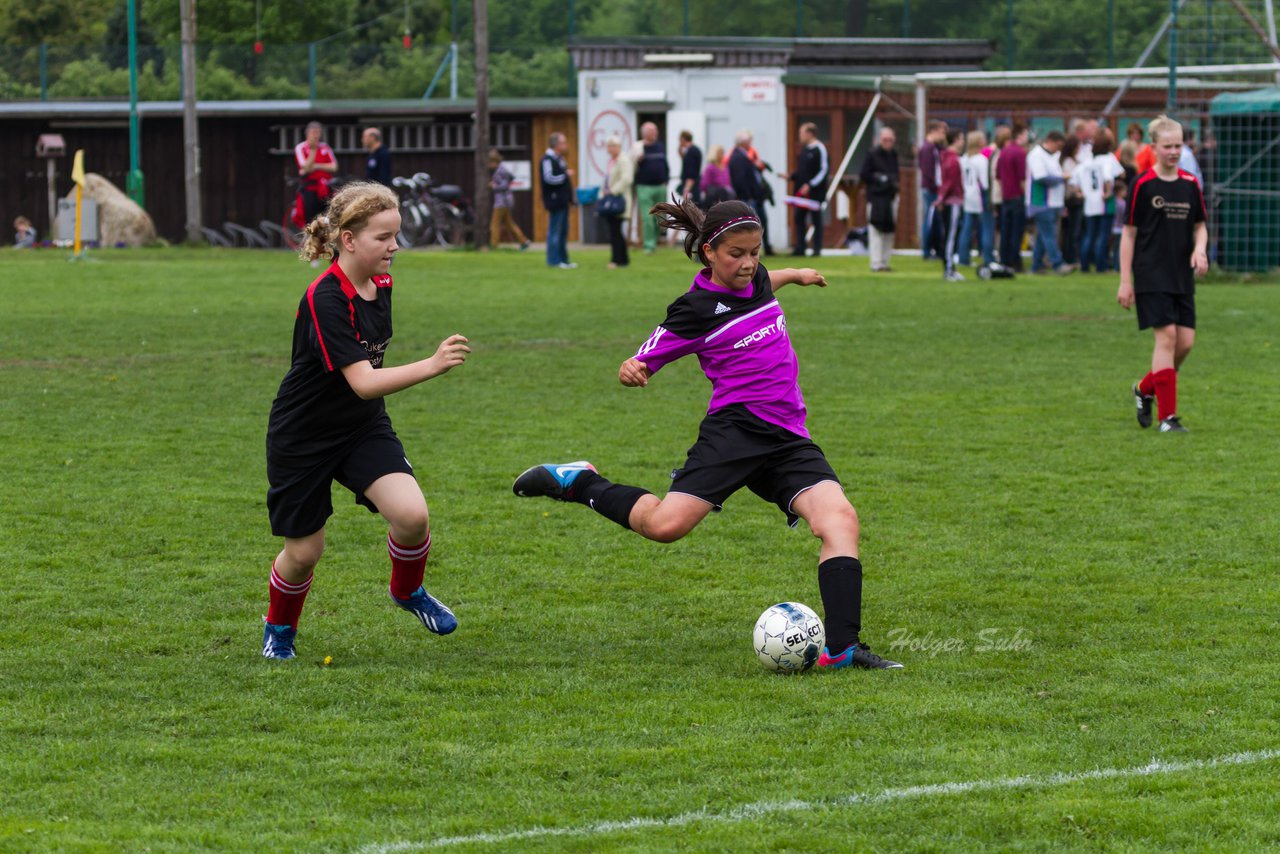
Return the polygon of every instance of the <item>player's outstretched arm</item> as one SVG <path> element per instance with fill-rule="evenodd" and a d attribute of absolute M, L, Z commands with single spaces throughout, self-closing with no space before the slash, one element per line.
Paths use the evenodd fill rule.
<path fill-rule="evenodd" d="M 652 374 L 644 364 L 634 357 L 626 359 L 621 365 L 619 371 L 619 382 L 626 387 L 646 387 Z"/>
<path fill-rule="evenodd" d="M 1117 293 L 1117 301 L 1120 306 L 1127 310 L 1131 308 L 1134 303 L 1134 291 L 1132 281 L 1132 266 L 1137 230 L 1135 226 L 1126 225 L 1123 229 L 1120 245 L 1120 260 L 1119 264 L 1120 276 L 1120 281 Z"/>
<path fill-rule="evenodd" d="M 367 361 L 363 360 L 343 367 L 342 374 L 358 397 L 368 400 L 386 396 L 441 375 L 465 362 L 467 354 L 471 352 L 466 337 L 456 334 L 444 340 L 432 357 L 405 365 L 376 369 Z"/>
<path fill-rule="evenodd" d="M 825 277 L 812 268 L 784 268 L 769 271 L 771 289 L 775 292 L 787 284 L 795 284 L 803 286 L 814 285 L 825 288 L 827 284 Z"/>

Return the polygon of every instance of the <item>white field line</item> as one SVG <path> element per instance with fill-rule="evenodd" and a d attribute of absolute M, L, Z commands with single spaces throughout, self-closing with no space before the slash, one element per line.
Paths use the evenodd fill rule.
<path fill-rule="evenodd" d="M 831 800 L 758 802 L 719 812 L 699 810 L 668 817 L 641 817 L 565 827 L 534 827 L 526 829 L 437 838 L 425 841 L 372 844 L 359 849 L 360 854 L 390 854 L 462 845 L 499 844 L 524 840 L 563 837 L 590 837 L 641 829 L 679 827 L 696 823 L 730 824 L 771 814 L 802 812 L 858 805 L 870 805 L 916 798 L 961 795 L 975 792 L 1055 787 L 1079 782 L 1156 776 L 1221 767 L 1252 764 L 1280 759 L 1280 748 L 1234 754 L 1201 760 L 1171 761 L 1154 760 L 1147 765 L 994 779 L 921 785 L 854 794 Z"/>

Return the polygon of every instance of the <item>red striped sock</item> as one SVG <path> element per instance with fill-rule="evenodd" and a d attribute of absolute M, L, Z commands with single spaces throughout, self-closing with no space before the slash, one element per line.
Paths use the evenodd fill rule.
<path fill-rule="evenodd" d="M 416 591 L 422 584 L 431 543 L 431 537 L 429 532 L 426 540 L 415 546 L 407 546 L 399 544 L 388 535 L 388 550 L 392 566 L 390 588 L 392 595 L 399 599 L 406 599 Z"/>
<path fill-rule="evenodd" d="M 270 597 L 267 622 L 273 625 L 287 625 L 296 629 L 305 600 L 313 579 L 313 574 L 308 576 L 302 583 L 294 584 L 283 579 L 277 572 L 273 561 L 270 579 L 269 592 Z"/>
<path fill-rule="evenodd" d="M 1154 374 L 1153 382 L 1157 399 L 1158 419 L 1162 420 L 1176 413 L 1177 397 L 1177 375 L 1174 368 L 1166 368 Z"/>
<path fill-rule="evenodd" d="M 1149 371 L 1138 384 L 1138 389 L 1141 394 L 1150 396 L 1154 394 L 1156 389 L 1154 378 L 1155 374 Z"/>

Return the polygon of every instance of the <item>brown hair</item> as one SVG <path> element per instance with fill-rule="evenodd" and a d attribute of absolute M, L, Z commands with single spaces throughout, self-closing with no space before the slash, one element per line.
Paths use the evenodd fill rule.
<path fill-rule="evenodd" d="M 362 181 L 345 185 L 331 197 L 327 213 L 316 216 L 305 228 L 299 255 L 303 260 L 314 260 L 338 252 L 340 236 L 344 231 L 360 232 L 371 217 L 386 210 L 393 210 L 399 208 L 399 198 L 391 189 L 377 183 Z"/>
<path fill-rule="evenodd" d="M 705 265 L 710 265 L 701 247 L 707 243 L 714 249 L 724 239 L 725 227 L 735 220 L 741 221 L 740 227 L 760 231 L 761 227 L 759 220 L 751 206 L 739 200 L 730 200 L 717 203 L 704 213 L 695 203 L 687 198 L 680 203 L 661 203 L 653 206 L 649 213 L 659 218 L 659 227 L 685 232 L 684 247 L 687 256 L 698 260 Z"/>
<path fill-rule="evenodd" d="M 1013 135 L 1012 130 L 1008 125 L 998 125 L 995 130 L 993 143 L 996 148 L 1001 149 L 1007 145 L 1011 140 Z"/>
<path fill-rule="evenodd" d="M 1092 151 L 1095 156 L 1111 153 L 1114 149 L 1115 141 L 1113 134 L 1106 127 L 1100 127 L 1094 136 L 1092 143 Z"/>

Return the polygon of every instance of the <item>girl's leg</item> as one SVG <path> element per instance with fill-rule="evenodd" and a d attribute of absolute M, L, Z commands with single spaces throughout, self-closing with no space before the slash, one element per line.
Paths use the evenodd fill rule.
<path fill-rule="evenodd" d="M 1174 361 L 1173 366 L 1177 371 L 1193 347 L 1195 338 L 1195 329 L 1179 325 L 1175 327 Z"/>
<path fill-rule="evenodd" d="M 372 501 L 389 524 L 388 548 L 392 563 L 391 592 L 397 599 L 407 599 L 421 586 L 430 547 L 429 515 L 426 501 L 416 480 L 408 473 L 396 472 L 381 477 L 364 490 L 366 496 Z"/>
<path fill-rule="evenodd" d="M 791 510 L 809 523 L 811 532 L 822 541 L 819 557 L 818 583 L 825 616 L 826 640 L 826 659 L 830 661 L 831 653 L 839 654 L 859 643 L 861 625 L 862 569 L 858 556 L 858 522 L 856 513 L 840 486 L 833 482 L 823 482 L 803 492 L 792 501 Z"/>
<path fill-rule="evenodd" d="M 1162 421 L 1169 416 L 1176 414 L 1177 389 L 1175 364 L 1178 327 L 1172 324 L 1154 328 L 1154 345 L 1150 378 L 1150 385 L 1154 390 L 1157 403 L 1157 418 Z"/>
<path fill-rule="evenodd" d="M 285 538 L 284 546 L 272 565 L 269 588 L 269 607 L 265 620 L 270 626 L 290 628 L 296 630 L 306 597 L 312 582 L 313 571 L 324 551 L 324 528 L 303 538 Z"/>

